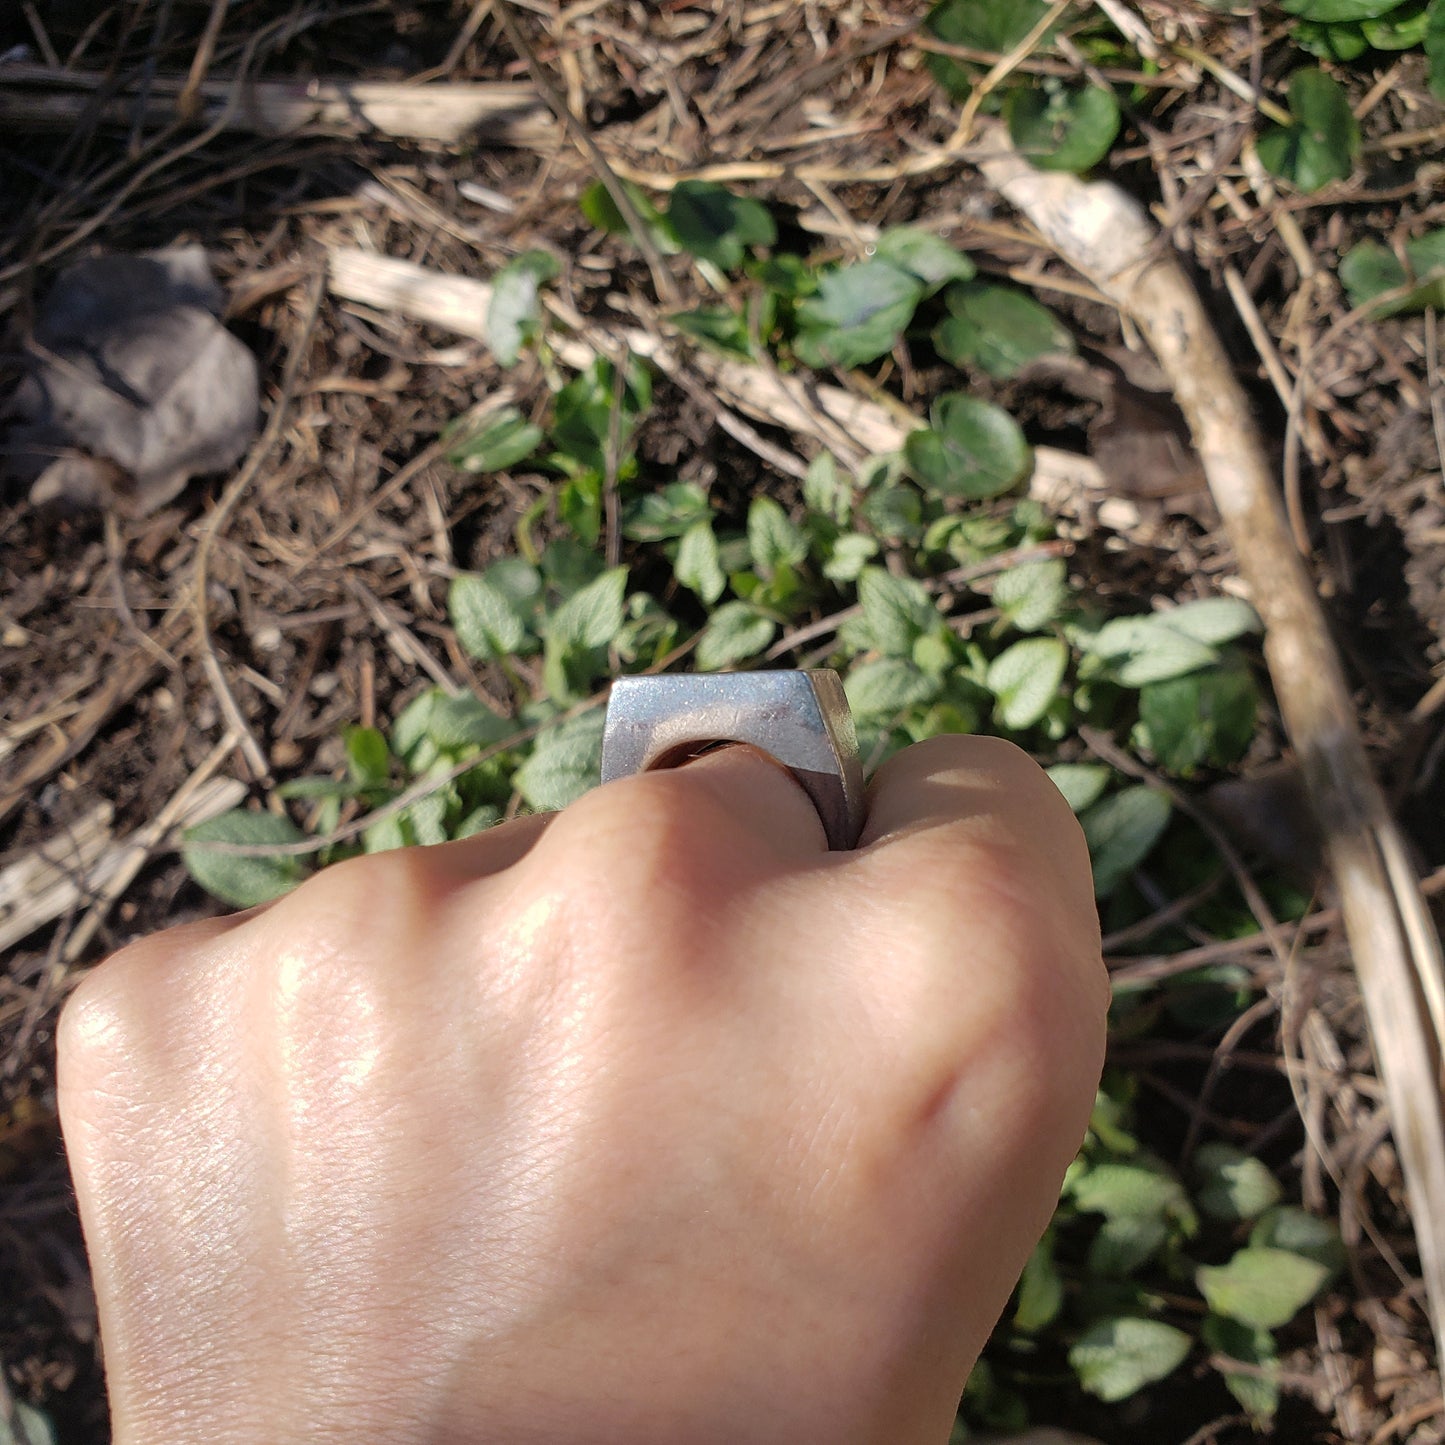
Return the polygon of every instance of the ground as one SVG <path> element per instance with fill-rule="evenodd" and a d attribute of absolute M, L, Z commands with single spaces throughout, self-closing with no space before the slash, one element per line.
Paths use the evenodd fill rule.
<path fill-rule="evenodd" d="M 659 194 L 681 173 L 713 175 L 767 202 L 794 249 L 851 259 L 866 230 L 917 221 L 974 255 L 985 274 L 1023 278 L 1064 317 L 1096 367 L 1128 354 L 1133 334 L 980 180 L 917 42 L 928 6 L 911 0 L 813 0 L 797 4 L 462 3 L 453 0 L 90 6 L 61 0 L 1 14 L 0 305 L 10 332 L 0 382 L 9 390 L 38 305 L 64 265 L 90 254 L 200 241 L 230 297 L 226 323 L 258 356 L 268 427 L 240 468 L 202 478 L 150 513 L 34 505 L 17 485 L 0 498 L 0 868 L 57 841 L 62 873 L 82 855 L 120 863 L 8 938 L 0 1004 L 0 1438 L 9 1395 L 45 1410 L 62 1441 L 102 1438 L 105 1401 L 86 1271 L 53 1113 L 53 1027 L 58 1007 L 83 971 L 136 934 L 218 910 L 178 859 L 174 825 L 218 778 L 261 800 L 281 781 L 343 766 L 342 728 L 388 723 L 427 682 L 505 698 L 505 682 L 460 647 L 445 604 L 451 578 L 514 550 L 518 521 L 553 482 L 529 470 L 477 480 L 448 465 L 443 435 L 456 418 L 503 392 L 525 410 L 539 407 L 558 363 L 530 352 L 505 373 L 477 338 L 327 292 L 327 253 L 351 246 L 482 279 L 528 246 L 562 257 L 557 297 L 594 334 L 660 326 L 656 279 L 633 245 L 593 229 L 576 205 L 599 163 Z M 1281 11 L 1149 0 L 1132 8 L 1160 63 L 1125 67 L 1139 81 L 1121 138 L 1099 169 L 1148 205 L 1202 292 L 1271 447 L 1348 671 L 1367 742 L 1433 894 L 1445 880 L 1438 673 L 1445 636 L 1445 429 L 1434 316 L 1356 317 L 1333 279 L 1341 255 L 1365 236 L 1397 240 L 1443 224 L 1441 122 L 1419 51 L 1371 54 L 1340 70 L 1365 138 L 1351 177 L 1311 196 L 1278 186 L 1240 157 L 1259 120 L 1239 86 L 1278 88 L 1300 55 Z M 1175 1159 L 1203 1125 L 1258 1152 L 1306 1205 L 1339 1218 L 1352 1264 L 1285 1339 L 1285 1402 L 1273 1430 L 1283 1440 L 1439 1440 L 1443 1417 L 1403 1194 L 1342 927 L 1326 882 L 1293 938 L 1290 973 L 1264 943 L 1192 930 L 1193 961 L 1241 965 L 1250 1002 L 1234 1027 L 1167 1019 L 1116 1036 L 1110 1062 L 1140 1079 L 1140 1131 L 1156 1154 Z M 1054 374 L 984 384 L 1038 444 L 1093 454 L 1110 473 L 1112 512 L 1086 497 L 1060 519 L 1072 577 L 1106 609 L 1212 593 L 1235 565 L 1196 467 L 1129 462 L 1095 395 Z M 505 122 L 459 140 L 389 134 L 363 117 L 266 136 L 239 130 L 223 99 L 236 75 L 268 80 L 545 82 L 576 118 L 567 132 L 534 93 Z M 762 492 L 795 503 L 798 481 L 767 449 L 811 455 L 820 441 L 765 424 L 723 435 L 715 393 L 688 370 L 660 378 L 636 446 L 643 471 L 699 482 L 730 516 Z M 1180 1385 L 1061 1420 L 1107 1440 L 1248 1440 L 1252 1427 L 1202 1367 Z M 1256 787 L 1225 821 L 1269 877 L 1310 881 L 1308 823 Z M 919 413 L 947 380 L 900 352 L 873 373 L 882 389 Z M 1162 964 L 1138 929 L 1116 928 L 1107 948 L 1122 987 Z M 1244 770 L 1256 780 L 1289 751 L 1276 717 L 1265 715 Z M 685 256 L 660 258 L 684 305 L 708 293 Z M 186 74 L 205 78 L 212 109 L 177 114 Z M 1310 400 L 1290 426 L 1289 380 L 1309 356 Z M 1036 56 L 1023 70 L 1069 72 L 1069 60 Z M 0 891 L 0 924 L 13 924 L 18 902 Z M 1177 416 L 1158 424 L 1188 450 Z"/>

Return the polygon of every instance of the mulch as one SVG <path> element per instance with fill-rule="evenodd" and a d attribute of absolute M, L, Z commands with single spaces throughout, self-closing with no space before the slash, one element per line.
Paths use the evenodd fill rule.
<path fill-rule="evenodd" d="M 575 202 L 597 173 L 584 133 L 623 177 L 662 189 L 688 173 L 720 177 L 768 201 L 795 247 L 855 257 L 873 228 L 917 220 L 973 252 L 985 272 L 1029 280 L 1100 356 L 1117 358 L 1131 337 L 970 170 L 950 107 L 924 67 L 916 0 L 640 4 L 517 0 L 502 25 L 502 0 L 270 0 L 93 7 L 73 1 L 0 13 L 0 107 L 19 87 L 33 102 L 0 151 L 1 393 L 14 378 L 37 303 L 60 267 L 93 252 L 203 242 L 231 299 L 227 324 L 257 353 L 272 430 L 244 466 L 250 483 L 205 479 L 145 518 L 34 508 L 14 490 L 0 497 L 0 869 L 47 846 L 59 860 L 105 803 L 105 845 L 145 844 L 123 889 L 84 887 L 9 949 L 0 978 L 0 1419 L 8 1396 L 44 1407 L 64 1441 L 104 1438 L 104 1398 L 86 1270 L 54 1119 L 53 1023 L 83 970 L 137 934 L 217 910 L 180 866 L 166 808 L 226 776 L 261 798 L 279 781 L 339 766 L 344 725 L 388 720 L 425 685 L 508 694 L 456 644 L 444 606 L 449 579 L 513 549 L 515 524 L 550 483 L 525 472 L 479 482 L 449 468 L 439 441 L 454 419 L 505 390 L 524 411 L 547 397 L 547 363 L 532 355 L 504 374 L 479 342 L 326 294 L 327 252 L 353 247 L 483 279 L 521 250 L 543 244 L 565 261 L 556 293 L 584 324 L 658 331 L 656 278 L 634 248 L 593 232 Z M 1184 0 L 1136 6 L 1165 52 L 1108 170 L 1149 205 L 1203 288 L 1269 435 L 1355 686 L 1373 752 L 1438 898 L 1445 855 L 1439 667 L 1445 660 L 1445 419 L 1434 317 L 1359 323 L 1331 277 L 1354 241 L 1443 225 L 1440 107 L 1428 99 L 1417 54 L 1348 74 L 1367 144 L 1355 177 L 1318 197 L 1281 196 L 1241 152 L 1254 112 L 1222 78 L 1272 85 L 1294 60 L 1278 13 L 1235 15 Z M 1307 1203 L 1339 1215 L 1352 1269 L 1289 1340 L 1281 1440 L 1445 1440 L 1438 1380 L 1412 1265 L 1408 1214 L 1339 921 L 1324 896 L 1297 931 L 1288 973 L 1259 941 L 1201 938 L 1192 961 L 1242 964 L 1265 1007 L 1227 1036 L 1116 1041 L 1115 1060 L 1138 1074 L 1161 1153 L 1201 1123 L 1264 1146 Z M 231 130 L 223 109 L 184 111 L 187 76 L 208 96 L 242 71 L 252 80 L 545 83 L 576 120 L 565 128 L 542 103 L 463 142 L 387 135 L 361 119 L 262 136 Z M 1232 564 L 1198 481 L 1159 496 L 1146 475 L 1121 472 L 1106 510 L 1095 499 L 1068 522 L 1074 575 L 1111 606 L 1185 595 Z M 797 483 L 767 446 L 810 454 L 820 442 L 759 423 L 724 434 L 708 387 L 660 377 L 638 454 L 649 474 L 700 481 L 739 513 L 760 488 L 789 499 Z M 1107 1439 L 1251 1439 L 1222 1391 L 1203 1385 L 1092 1421 Z M 1097 436 L 1098 404 L 1048 380 L 998 388 L 1034 441 L 1083 452 Z M 918 411 L 941 378 L 888 366 L 881 384 Z M 663 261 L 682 306 L 706 297 L 697 274 L 680 259 Z M 1170 970 L 1114 939 L 1121 979 Z M 1309 366 L 1308 402 L 1290 426 L 1293 377 Z M 1217 72 L 1178 60 L 1175 41 L 1214 58 Z M 47 124 L 34 97 L 65 97 L 65 117 Z M 1251 767 L 1279 752 L 1276 726 Z"/>

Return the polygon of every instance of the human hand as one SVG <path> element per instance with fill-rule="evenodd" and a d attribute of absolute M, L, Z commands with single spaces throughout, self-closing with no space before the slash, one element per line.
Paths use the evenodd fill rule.
<path fill-rule="evenodd" d="M 526 818 L 457 844 L 370 856 L 330 868 L 270 907 L 135 942 L 84 980 L 60 1021 L 60 1108 L 98 1295 L 117 1445 L 357 1440 L 534 1445 L 897 1445 L 946 1440 L 962 1383 L 1044 1225 L 1085 1126 L 1101 1064 L 1107 998 L 1086 849 L 1066 804 L 1027 756 L 996 739 L 946 737 L 910 748 L 880 769 L 858 851 L 830 854 L 807 796 L 777 765 L 741 746 L 599 789 L 554 818 Z"/>

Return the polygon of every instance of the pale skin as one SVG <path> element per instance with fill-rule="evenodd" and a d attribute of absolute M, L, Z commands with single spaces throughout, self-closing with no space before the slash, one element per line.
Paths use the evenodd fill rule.
<path fill-rule="evenodd" d="M 553 818 L 525 818 L 465 842 L 359 859 L 327 870 L 272 907 L 175 929 L 130 945 L 83 981 L 60 1020 L 60 1109 L 99 1301 L 116 1445 L 280 1445 L 365 1440 L 421 1445 L 943 1445 L 964 1380 L 1044 1225 L 1085 1127 L 1101 1065 L 1107 997 L 1086 849 L 1066 804 L 1027 756 L 996 739 L 944 738 L 906 750 L 879 771 L 860 848 L 830 855 L 811 803 L 788 774 L 748 748 L 725 748 L 677 770 L 610 783 Z"/>

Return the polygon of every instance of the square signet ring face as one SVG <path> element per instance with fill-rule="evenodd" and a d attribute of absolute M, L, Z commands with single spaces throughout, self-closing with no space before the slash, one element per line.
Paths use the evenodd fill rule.
<path fill-rule="evenodd" d="M 776 671 L 623 677 L 614 683 L 609 700 L 602 748 L 602 782 L 680 763 L 711 745 L 734 742 L 757 747 L 790 771 L 815 805 L 832 850 L 852 849 L 865 821 L 864 783 L 855 730 L 839 674 L 826 670 Z"/>

